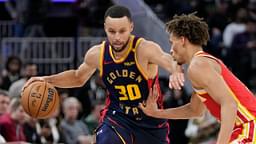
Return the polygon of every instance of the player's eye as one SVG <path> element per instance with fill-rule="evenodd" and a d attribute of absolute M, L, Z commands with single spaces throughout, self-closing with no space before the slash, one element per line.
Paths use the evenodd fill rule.
<path fill-rule="evenodd" d="M 110 30 L 109 33 L 114 34 L 115 34 L 115 31 Z"/>
<path fill-rule="evenodd" d="M 122 34 L 126 32 L 125 30 L 121 30 L 120 33 Z"/>

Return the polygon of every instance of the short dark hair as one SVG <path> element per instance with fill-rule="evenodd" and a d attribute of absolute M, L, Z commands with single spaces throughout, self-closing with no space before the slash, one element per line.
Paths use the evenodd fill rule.
<path fill-rule="evenodd" d="M 186 15 L 186 14 L 179 15 L 181 16 L 175 15 L 173 18 L 173 19 L 166 24 L 167 30 L 169 33 L 173 33 L 174 35 L 179 37 L 182 36 L 186 37 L 192 44 L 201 45 L 201 46 L 206 45 L 209 39 L 208 25 L 207 24 L 202 18 L 195 16 L 196 12 Z"/>
<path fill-rule="evenodd" d="M 114 6 L 109 7 L 105 13 L 104 18 L 104 22 L 108 16 L 112 18 L 121 18 L 126 16 L 131 22 L 132 18 L 131 20 L 131 14 L 128 8 L 127 8 L 123 6 L 118 5 L 114 5 Z"/>

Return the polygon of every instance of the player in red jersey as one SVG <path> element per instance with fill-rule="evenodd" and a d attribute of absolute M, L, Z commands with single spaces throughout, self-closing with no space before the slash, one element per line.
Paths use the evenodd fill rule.
<path fill-rule="evenodd" d="M 178 63 L 183 64 L 188 64 L 189 66 L 187 71 L 189 80 L 190 79 L 195 92 L 192 96 L 190 103 L 180 107 L 162 110 L 157 108 L 155 101 L 158 95 L 155 91 L 155 89 L 151 90 L 149 97 L 146 103 L 146 105 L 140 104 L 140 108 L 148 115 L 153 117 L 171 119 L 186 119 L 201 116 L 206 108 L 210 111 L 213 116 L 219 121 L 221 125 L 217 140 L 217 144 L 225 144 L 230 143 L 239 144 L 256 143 L 256 99 L 246 86 L 233 75 L 223 63 L 222 61 L 203 51 L 201 46 L 206 45 L 209 38 L 208 29 L 208 25 L 200 18 L 193 14 L 185 15 L 184 14 L 179 16 L 174 16 L 174 19 L 167 23 L 167 29 L 170 34 L 170 41 L 172 45 L 171 53 Z"/>

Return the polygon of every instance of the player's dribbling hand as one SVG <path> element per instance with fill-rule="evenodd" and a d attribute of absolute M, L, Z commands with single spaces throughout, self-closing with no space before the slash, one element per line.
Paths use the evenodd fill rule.
<path fill-rule="evenodd" d="M 31 77 L 25 84 L 23 87 L 21 92 L 23 92 L 26 87 L 30 84 L 35 81 L 44 81 L 43 77 Z"/>
<path fill-rule="evenodd" d="M 157 102 L 159 95 L 158 88 L 157 90 L 157 86 L 156 83 L 153 87 L 152 89 L 151 87 L 149 94 L 148 99 L 147 99 L 145 104 L 141 103 L 139 103 L 139 107 L 146 115 L 154 117 L 157 117 L 157 114 L 159 110 L 158 107 Z"/>
<path fill-rule="evenodd" d="M 177 71 L 178 72 L 174 72 L 171 76 L 170 74 L 169 81 L 169 88 L 179 90 L 181 90 L 181 87 L 185 86 L 184 85 L 184 74 L 183 70 L 181 66 L 178 66 Z"/>

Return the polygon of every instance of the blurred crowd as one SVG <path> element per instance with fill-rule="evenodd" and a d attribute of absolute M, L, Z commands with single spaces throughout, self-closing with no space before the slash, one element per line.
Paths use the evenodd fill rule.
<path fill-rule="evenodd" d="M 99 77 L 97 72 L 86 85 L 80 88 L 70 89 L 58 89 L 61 100 L 61 106 L 51 118 L 42 120 L 38 120 L 30 117 L 24 112 L 20 102 L 20 93 L 23 86 L 28 79 L 33 76 L 42 75 L 37 72 L 37 65 L 32 63 L 23 63 L 19 57 L 12 56 L 6 61 L 4 69 L 1 71 L 0 84 L 0 143 L 7 141 L 25 141 L 31 143 L 54 144 L 59 143 L 76 144 L 89 144 L 93 138 L 93 132 L 97 127 L 100 117 L 100 112 L 104 107 L 104 103 L 106 96 L 106 90 Z M 211 39 L 205 49 L 208 52 L 222 59 L 238 78 L 246 84 L 252 91 L 256 92 L 256 1 L 252 0 L 148 0 L 144 1 L 158 17 L 164 23 L 176 14 L 189 13 L 197 11 L 197 15 L 201 16 L 208 22 Z M 46 22 L 49 17 L 49 12 L 54 11 L 54 4 L 49 0 L 7 0 L 5 3 L 6 12 L 7 10 L 11 19 L 16 22 L 15 31 L 15 37 L 39 37 L 52 35 L 46 26 Z M 105 36 L 103 28 L 103 16 L 106 9 L 115 2 L 108 0 L 78 0 L 68 6 L 71 12 L 76 21 L 76 32 L 72 33 L 75 37 L 96 36 Z M 170 131 L 169 136 L 172 144 L 201 143 L 210 144 L 215 142 L 215 138 L 219 127 L 218 123 L 207 113 L 204 118 L 189 120 L 170 120 Z M 186 104 L 189 100 L 190 93 L 185 90 L 179 91 L 173 91 L 168 88 L 168 79 L 164 77 L 160 79 L 162 91 L 165 96 L 165 107 L 176 107 Z M 56 36 L 63 36 L 61 32 Z"/>
<path fill-rule="evenodd" d="M 96 75 L 92 78 L 89 84 L 81 88 L 71 90 L 58 89 L 59 95 L 61 98 L 61 105 L 50 118 L 41 120 L 33 118 L 26 114 L 21 104 L 20 96 L 22 88 L 25 83 L 30 77 L 38 75 L 37 70 L 37 65 L 30 63 L 23 64 L 19 57 L 11 56 L 6 63 L 6 68 L 2 71 L 2 75 L 0 85 L 0 132 L 1 136 L 0 143 L 9 142 L 26 142 L 40 144 L 55 144 L 59 143 L 72 144 L 91 144 L 93 137 L 93 131 L 97 128 L 100 117 L 100 111 L 104 108 L 105 92 L 101 87 L 101 83 Z M 78 98 L 83 98 L 82 100 Z"/>

